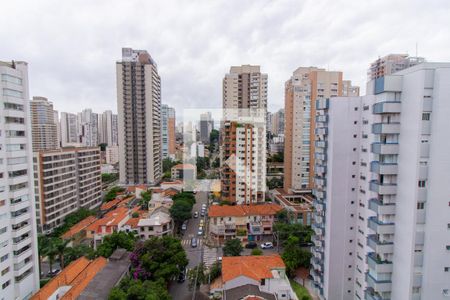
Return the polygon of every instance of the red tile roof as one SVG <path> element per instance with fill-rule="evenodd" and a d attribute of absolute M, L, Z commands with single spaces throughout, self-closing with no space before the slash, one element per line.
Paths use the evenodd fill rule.
<path fill-rule="evenodd" d="M 173 165 L 172 169 L 195 169 L 195 166 L 191 164 L 178 164 L 174 166 Z"/>
<path fill-rule="evenodd" d="M 102 218 L 97 220 L 86 228 L 86 230 L 91 231 L 100 232 L 102 226 L 106 226 L 106 232 L 111 232 L 111 228 L 118 225 L 124 218 L 128 216 L 129 211 L 128 208 L 124 207 L 119 207 L 109 212 Z"/>
<path fill-rule="evenodd" d="M 78 233 L 97 220 L 98 219 L 94 216 L 89 216 L 71 227 L 67 232 L 62 235 L 62 238 L 65 239 L 69 239 L 71 238 Z"/>
<path fill-rule="evenodd" d="M 273 278 L 272 271 L 274 269 L 284 269 L 285 265 L 282 259 L 277 253 L 273 255 L 263 256 L 247 256 L 227 257 L 223 257 L 222 262 L 222 279 L 224 283 L 229 281 L 240 276 L 245 276 L 254 280 L 259 281 L 262 279 Z"/>
<path fill-rule="evenodd" d="M 274 215 L 283 208 L 276 204 L 258 204 L 256 205 L 222 205 L 224 206 L 216 205 L 210 206 L 208 213 L 208 217 L 220 217 L 233 216 L 240 217 L 238 216 L 261 215 Z"/>

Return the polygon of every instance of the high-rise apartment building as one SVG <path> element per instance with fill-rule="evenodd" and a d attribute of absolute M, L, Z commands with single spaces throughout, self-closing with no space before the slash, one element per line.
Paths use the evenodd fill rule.
<path fill-rule="evenodd" d="M 78 126 L 77 115 L 70 113 L 65 112 L 61 112 L 61 118 L 60 122 L 61 132 L 61 147 L 75 146 L 80 144 L 80 142 L 78 132 Z"/>
<path fill-rule="evenodd" d="M 37 220 L 39 232 L 50 232 L 57 227 L 63 224 L 64 218 L 69 214 L 74 212 L 82 207 L 90 209 L 94 208 L 101 204 L 102 190 L 100 162 L 100 149 L 97 147 L 87 148 L 77 147 L 75 148 L 65 148 L 54 150 L 35 152 L 33 156 L 35 180 L 35 199 L 37 211 Z"/>
<path fill-rule="evenodd" d="M 425 62 L 425 59 L 422 57 L 412 57 L 407 54 L 389 54 L 376 60 L 372 62 L 368 71 L 368 79 L 371 80 L 388 75 L 394 74 L 394 73 L 421 63 Z"/>
<path fill-rule="evenodd" d="M 99 113 L 99 124 L 98 122 L 99 130 L 99 139 L 100 143 L 105 143 L 109 146 L 118 146 L 117 139 L 118 139 L 117 134 L 118 129 L 117 125 L 117 115 L 113 114 L 111 110 L 107 110 L 100 115 Z"/>
<path fill-rule="evenodd" d="M 222 135 L 221 140 L 221 171 L 222 199 L 231 202 L 239 204 L 264 201 L 266 186 L 266 125 L 267 103 L 267 74 L 260 73 L 260 66 L 242 65 L 244 66 L 233 66 L 223 80 L 223 104 L 224 114 L 221 126 Z"/>
<path fill-rule="evenodd" d="M 0 287 L 0 297 L 4 299 L 26 299 L 39 289 L 39 278 L 36 223 L 36 216 L 33 198 L 32 141 L 28 84 L 28 68 L 25 62 L 0 62 Z"/>
<path fill-rule="evenodd" d="M 60 147 L 61 147 L 61 125 L 58 111 L 56 110 L 53 111 L 54 116 L 53 119 L 55 123 L 56 127 L 57 137 L 57 146 Z"/>
<path fill-rule="evenodd" d="M 199 130 L 200 132 L 200 141 L 204 143 L 205 144 L 209 144 L 210 142 L 210 136 L 211 132 L 213 129 L 214 125 L 214 121 L 213 121 L 211 112 L 207 112 L 200 114 Z"/>
<path fill-rule="evenodd" d="M 330 71 L 314 67 L 300 67 L 294 71 L 292 77 L 285 83 L 285 89 L 284 132 L 285 136 L 284 159 L 284 168 L 285 172 L 284 181 L 284 190 L 289 193 L 305 190 L 311 190 L 313 186 L 314 170 L 314 158 L 315 140 L 314 136 L 316 108 L 314 104 L 317 99 L 324 99 L 343 95 L 343 87 L 342 72 Z M 347 89 L 359 95 L 359 88 L 352 87 L 350 82 L 346 80 Z"/>
<path fill-rule="evenodd" d="M 175 109 L 164 104 L 161 107 L 161 118 L 162 122 L 161 126 L 162 138 L 162 158 L 170 158 L 174 159 L 175 155 L 175 146 L 176 142 L 175 131 L 175 119 L 176 121 L 175 113 Z"/>
<path fill-rule="evenodd" d="M 281 109 L 276 112 L 272 114 L 271 121 L 271 130 L 272 134 L 277 135 L 284 134 L 284 109 Z"/>
<path fill-rule="evenodd" d="M 58 141 L 57 130 L 57 126 L 54 118 L 54 114 L 53 103 L 49 101 L 44 97 L 34 97 L 30 103 L 31 119 L 32 133 L 33 151 L 46 150 L 55 149 L 59 147 Z"/>
<path fill-rule="evenodd" d="M 362 97 L 319 99 L 317 105 L 315 188 L 315 207 L 312 268 L 311 275 L 322 299 L 447 299 L 450 294 L 450 205 L 447 197 L 450 193 L 450 161 L 448 157 L 450 142 L 446 128 L 450 128 L 450 101 L 450 63 L 424 63 L 372 80 L 367 84 L 367 95 Z"/>
<path fill-rule="evenodd" d="M 122 48 L 122 61 L 116 63 L 117 81 L 119 143 L 120 173 L 120 182 L 127 184 L 156 184 L 160 181 L 162 173 L 161 124 L 161 96 L 160 77 L 158 73 L 156 63 L 146 50 L 134 50 L 130 48 Z"/>
<path fill-rule="evenodd" d="M 95 147 L 99 145 L 99 127 L 98 120 L 99 122 L 98 114 L 92 112 L 92 109 L 85 109 L 80 113 L 78 113 L 78 129 L 80 140 L 82 145 L 88 147 Z"/>

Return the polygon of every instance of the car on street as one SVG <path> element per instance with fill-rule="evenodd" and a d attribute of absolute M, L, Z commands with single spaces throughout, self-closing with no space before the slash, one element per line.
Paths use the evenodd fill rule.
<path fill-rule="evenodd" d="M 200 227 L 197 233 L 198 236 L 202 236 L 203 234 L 203 229 L 201 228 Z"/>
<path fill-rule="evenodd" d="M 273 247 L 273 243 L 269 242 L 264 242 L 266 243 L 262 243 L 260 247 L 262 248 L 260 249 L 272 249 Z"/>
<path fill-rule="evenodd" d="M 206 211 L 202 210 L 200 216 L 203 217 L 205 216 L 205 212 Z"/>
<path fill-rule="evenodd" d="M 196 238 L 192 238 L 191 241 L 191 247 L 193 248 L 197 247 L 198 243 L 197 245 L 197 239 Z"/>
<path fill-rule="evenodd" d="M 187 230 L 187 223 L 185 223 L 187 222 L 183 223 L 181 228 L 183 231 Z"/>
<path fill-rule="evenodd" d="M 198 218 L 199 214 L 197 211 L 195 212 L 194 213 L 194 218 Z"/>
<path fill-rule="evenodd" d="M 204 224 L 204 219 L 201 219 L 200 222 L 200 226 L 203 226 Z"/>
<path fill-rule="evenodd" d="M 257 247 L 257 243 L 253 241 L 248 242 L 245 246 L 245 248 L 250 249 L 258 248 Z"/>

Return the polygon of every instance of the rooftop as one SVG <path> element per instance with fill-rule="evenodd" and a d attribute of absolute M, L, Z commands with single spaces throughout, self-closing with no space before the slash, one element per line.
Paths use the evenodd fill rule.
<path fill-rule="evenodd" d="M 223 257 L 222 264 L 222 279 L 224 283 L 237 277 L 241 276 L 245 276 L 260 282 L 261 279 L 274 278 L 272 271 L 274 269 L 285 269 L 285 265 L 283 261 L 279 255 L 275 254 L 274 255 L 262 256 L 245 256 L 227 257 Z"/>
<path fill-rule="evenodd" d="M 94 216 L 89 216 L 71 227 L 67 232 L 62 235 L 62 238 L 65 239 L 70 239 L 75 235 L 97 220 L 98 219 Z"/>
<path fill-rule="evenodd" d="M 178 164 L 174 166 L 173 165 L 172 169 L 195 169 L 196 167 L 194 165 L 190 164 Z"/>
<path fill-rule="evenodd" d="M 255 205 L 226 205 L 222 206 L 216 205 L 211 206 L 208 211 L 208 216 L 211 217 L 239 216 L 260 215 L 274 215 L 283 208 L 279 205 L 275 204 L 259 204 Z"/>
<path fill-rule="evenodd" d="M 111 225 L 112 226 L 117 226 L 123 219 L 127 217 L 129 213 L 129 209 L 125 207 L 119 207 L 107 213 L 103 218 L 99 219 L 98 219 L 86 228 L 86 230 L 90 231 L 94 231 L 98 232 L 102 225 L 103 226 L 107 226 L 107 227 L 106 231 L 110 230 Z"/>
<path fill-rule="evenodd" d="M 107 262 L 106 258 L 100 257 L 92 261 L 90 261 L 84 257 L 81 257 L 68 265 L 63 271 L 53 278 L 35 294 L 33 295 L 31 299 L 36 300 L 46 300 L 56 293 L 56 297 L 60 299 L 76 299 L 86 287 L 89 283 L 105 266 Z"/>

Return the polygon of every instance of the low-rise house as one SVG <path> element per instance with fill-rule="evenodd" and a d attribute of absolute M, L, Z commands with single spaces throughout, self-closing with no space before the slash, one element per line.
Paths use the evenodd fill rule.
<path fill-rule="evenodd" d="M 242 205 L 226 206 L 213 205 L 208 209 L 209 223 L 209 236 L 213 242 L 220 244 L 229 239 L 239 238 L 242 241 L 257 241 L 262 240 L 264 236 L 272 236 L 273 233 L 272 228 L 275 218 L 276 213 L 282 209 L 278 204 L 260 204 L 258 205 Z"/>
<path fill-rule="evenodd" d="M 140 219 L 137 224 L 138 232 L 139 237 L 143 240 L 150 239 L 148 238 L 156 236 L 158 237 L 168 235 L 172 235 L 174 227 L 173 221 L 167 208 L 161 206 L 150 213 L 148 217 Z"/>
<path fill-rule="evenodd" d="M 222 275 L 211 284 L 210 294 L 220 296 L 224 299 L 257 299 L 280 300 L 299 300 L 291 287 L 286 272 L 286 267 L 281 257 L 278 254 L 266 256 L 251 256 L 223 257 L 222 264 Z"/>
<path fill-rule="evenodd" d="M 168 210 L 173 205 L 173 201 L 171 197 L 167 196 L 166 197 L 165 191 L 160 191 L 162 192 L 158 193 L 153 192 L 152 195 L 151 199 L 149 203 L 148 208 L 150 212 L 160 207 L 166 207 Z"/>
<path fill-rule="evenodd" d="M 310 226 L 312 224 L 313 212 L 313 202 L 314 198 L 310 192 L 300 193 L 287 193 L 281 188 L 276 188 L 278 189 L 271 190 L 269 194 L 270 198 L 288 212 L 290 217 L 290 222 L 297 223 Z"/>
<path fill-rule="evenodd" d="M 75 244 L 75 245 L 80 243 L 85 237 L 86 239 L 86 228 L 97 220 L 98 219 L 94 216 L 89 216 L 71 227 L 68 231 L 61 236 L 62 239 L 67 240 L 71 240 L 71 245 Z"/>
<path fill-rule="evenodd" d="M 183 189 L 183 185 L 184 187 L 183 181 L 179 180 L 175 180 L 173 181 L 169 181 L 161 182 L 160 187 L 161 189 L 166 190 L 171 188 L 176 190 L 179 192 L 181 192 Z"/>
<path fill-rule="evenodd" d="M 103 257 L 99 257 L 92 261 L 90 261 L 84 257 L 81 257 L 71 263 L 65 268 L 58 275 L 53 278 L 46 284 L 35 294 L 31 298 L 31 300 L 73 300 L 77 299 L 90 282 L 107 264 L 107 260 Z"/>
<path fill-rule="evenodd" d="M 131 216 L 134 210 L 131 210 L 126 207 L 119 207 L 105 214 L 102 218 L 98 219 L 86 228 L 86 237 L 94 240 L 94 245 L 102 242 L 103 238 L 108 235 L 112 234 L 114 232 L 118 232 Z"/>
<path fill-rule="evenodd" d="M 195 180 L 196 178 L 196 166 L 195 166 L 191 164 L 177 164 L 171 168 L 171 178 L 174 179 Z"/>

